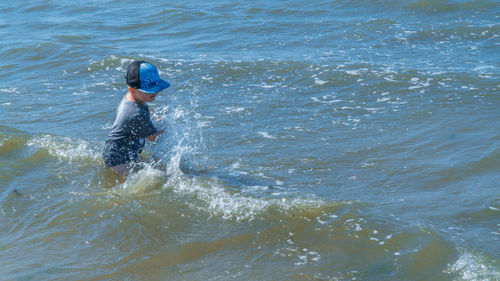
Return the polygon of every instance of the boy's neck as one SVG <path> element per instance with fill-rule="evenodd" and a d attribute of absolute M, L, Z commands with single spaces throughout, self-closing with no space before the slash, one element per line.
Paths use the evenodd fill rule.
<path fill-rule="evenodd" d="M 145 102 L 140 100 L 141 99 L 138 99 L 135 97 L 134 96 L 131 92 L 128 92 L 126 96 L 127 101 L 132 101 L 137 102 L 143 105 L 145 105 Z"/>

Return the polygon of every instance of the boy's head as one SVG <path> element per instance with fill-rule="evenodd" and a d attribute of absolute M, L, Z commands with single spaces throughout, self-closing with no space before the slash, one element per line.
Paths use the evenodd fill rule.
<path fill-rule="evenodd" d="M 125 78 L 128 86 L 134 89 L 137 89 L 145 93 L 150 94 L 157 93 L 169 87 L 170 85 L 168 82 L 160 78 L 157 68 L 154 65 L 144 61 L 134 61 L 128 66 L 127 71 Z"/>

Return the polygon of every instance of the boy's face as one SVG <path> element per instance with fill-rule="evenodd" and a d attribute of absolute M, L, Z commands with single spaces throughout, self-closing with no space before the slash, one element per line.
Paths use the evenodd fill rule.
<path fill-rule="evenodd" d="M 136 100 L 142 103 L 151 102 L 153 102 L 158 94 L 158 92 L 156 93 L 151 94 L 145 93 L 141 91 L 133 88 L 131 92 Z"/>
<path fill-rule="evenodd" d="M 150 94 L 139 91 L 142 96 L 141 98 L 142 98 L 144 102 L 152 102 L 156 99 L 154 98 L 158 95 L 158 91 L 157 93 Z"/>

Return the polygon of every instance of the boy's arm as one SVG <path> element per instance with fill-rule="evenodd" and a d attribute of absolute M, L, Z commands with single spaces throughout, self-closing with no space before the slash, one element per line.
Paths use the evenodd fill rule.
<path fill-rule="evenodd" d="M 169 123 L 167 122 L 161 122 L 162 120 L 162 119 L 155 115 L 153 117 L 155 118 L 157 122 L 160 122 L 160 124 L 157 124 L 159 127 L 158 131 L 154 134 L 146 138 L 150 141 L 154 142 L 158 136 L 162 134 L 166 131 L 169 126 Z"/>

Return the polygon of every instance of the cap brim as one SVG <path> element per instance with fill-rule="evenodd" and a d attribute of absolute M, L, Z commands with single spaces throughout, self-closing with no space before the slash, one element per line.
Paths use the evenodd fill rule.
<path fill-rule="evenodd" d="M 138 89 L 141 91 L 145 93 L 151 94 L 159 92 L 171 86 L 170 85 L 166 80 L 160 79 L 159 83 L 155 86 L 151 88 L 144 88 Z"/>

